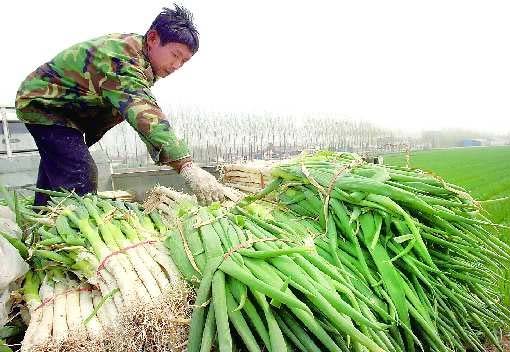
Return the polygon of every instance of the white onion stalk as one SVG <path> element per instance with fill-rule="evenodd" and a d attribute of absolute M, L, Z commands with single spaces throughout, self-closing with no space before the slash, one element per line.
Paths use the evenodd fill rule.
<path fill-rule="evenodd" d="M 146 302 L 150 301 L 150 294 L 148 290 L 143 284 L 141 279 L 135 270 L 133 265 L 128 258 L 128 255 L 119 252 L 123 247 L 119 246 L 115 238 L 118 233 L 112 231 L 112 226 L 103 220 L 96 207 L 89 198 L 84 198 L 83 202 L 89 214 L 95 221 L 104 242 L 113 252 L 117 252 L 119 253 L 113 253 L 108 259 L 114 266 L 117 261 L 124 269 L 127 278 L 130 282 L 138 297 L 142 302 Z M 118 281 L 114 270 L 112 273 Z"/>
<path fill-rule="evenodd" d="M 95 290 L 91 292 L 93 305 L 96 312 L 96 315 L 103 329 L 104 330 L 105 330 L 111 326 L 113 322 L 110 318 L 106 312 L 104 304 L 103 298 L 100 292 L 96 290 Z"/>
<path fill-rule="evenodd" d="M 42 315 L 43 311 L 41 308 L 37 309 L 42 303 L 39 293 L 39 287 L 40 281 L 38 276 L 34 272 L 30 271 L 26 274 L 23 288 L 24 294 L 24 298 L 29 310 L 30 316 L 30 322 L 27 329 L 23 340 L 22 347 L 23 350 L 29 350 L 33 345 L 34 335 L 38 330 L 42 319 Z"/>
<path fill-rule="evenodd" d="M 66 294 L 66 318 L 68 327 L 71 334 L 75 332 L 81 328 L 82 320 L 80 308 L 80 298 L 78 289 L 77 284 L 73 285 L 74 281 L 70 281 L 68 290 Z"/>
<path fill-rule="evenodd" d="M 49 279 L 47 275 L 44 279 L 41 285 L 39 292 L 42 302 L 42 306 L 37 307 L 36 310 L 41 310 L 42 317 L 34 334 L 33 333 L 32 344 L 37 345 L 47 340 L 52 336 L 52 332 L 54 305 L 52 301 L 51 301 L 54 297 L 54 285 L 53 280 Z"/>
<path fill-rule="evenodd" d="M 89 221 L 88 213 L 84 207 L 79 207 L 74 211 L 69 208 L 62 210 L 62 215 L 67 216 L 71 222 L 75 224 L 80 230 L 81 234 L 90 242 L 92 249 L 98 260 L 103 266 L 98 268 L 100 274 L 107 270 L 113 277 L 120 290 L 124 302 L 136 302 L 140 300 L 145 301 L 144 297 L 148 294 L 134 271 L 128 267 L 127 272 L 120 259 L 123 254 L 112 254 L 114 251 L 107 246 L 99 234 L 91 225 Z M 102 231 L 103 238 L 108 235 L 108 231 Z M 107 239 L 109 243 L 114 242 L 110 239 Z"/>
<path fill-rule="evenodd" d="M 99 263 L 95 255 L 83 249 L 75 259 L 75 263 L 73 266 L 74 270 L 72 271 L 79 277 L 84 277 L 92 285 L 100 288 L 103 295 L 107 295 L 116 290 L 113 295 L 113 299 L 105 302 L 105 309 L 116 317 L 118 313 L 117 308 L 121 309 L 124 305 L 123 299 L 114 277 L 106 270 L 101 270 L 100 276 L 96 275 Z"/>
<path fill-rule="evenodd" d="M 67 285 L 65 277 L 61 276 L 63 277 L 54 278 L 55 283 L 54 285 L 55 291 L 54 289 L 53 312 L 53 338 L 58 342 L 64 340 L 68 335 L 69 331 L 68 324 L 66 318 L 67 305 L 66 304 L 66 295 Z"/>
<path fill-rule="evenodd" d="M 155 279 L 162 292 L 170 286 L 170 282 L 160 266 L 151 253 L 152 243 L 146 243 L 133 249 L 136 250 L 140 258 L 151 273 Z M 136 245 L 142 242 L 138 235 L 136 230 L 125 220 L 120 220 L 122 221 L 118 222 L 120 228 L 132 245 Z"/>
<path fill-rule="evenodd" d="M 94 313 L 94 308 L 92 300 L 92 291 L 90 285 L 86 284 L 82 284 L 80 287 L 79 298 L 80 296 L 80 309 L 82 320 L 82 324 L 84 324 L 88 334 L 91 339 L 96 339 L 100 337 L 103 332 L 102 326 L 96 315 L 92 313 Z"/>
<path fill-rule="evenodd" d="M 170 254 L 168 250 L 161 241 L 157 241 L 147 247 L 151 255 L 154 259 L 164 270 L 172 286 L 180 284 L 182 280 L 182 277 L 175 264 L 171 259 Z M 142 236 L 142 240 L 150 240 L 150 238 Z"/>
<path fill-rule="evenodd" d="M 126 248 L 125 253 L 135 270 L 138 276 L 143 284 L 147 290 L 152 299 L 158 298 L 161 294 L 161 290 L 158 285 L 152 273 L 138 254 L 136 250 L 139 246 L 128 249 L 127 248 L 134 245 L 126 239 L 119 228 L 112 224 L 108 224 L 111 232 L 116 242 L 120 248 Z"/>
<path fill-rule="evenodd" d="M 115 293 L 114 290 L 120 290 L 112 275 L 105 269 L 101 274 L 101 278 L 98 280 L 99 286 L 103 296 L 113 293 L 112 299 L 105 303 L 107 311 L 108 310 L 113 314 L 118 315 L 119 310 L 121 310 L 125 305 L 122 295 L 118 292 Z"/>
<path fill-rule="evenodd" d="M 128 224 L 131 225 L 141 241 L 154 241 L 154 243 L 144 246 L 150 255 L 159 265 L 164 271 L 172 286 L 177 285 L 181 283 L 181 275 L 171 258 L 167 249 L 162 242 L 155 230 L 145 228 L 135 214 L 128 216 Z"/>

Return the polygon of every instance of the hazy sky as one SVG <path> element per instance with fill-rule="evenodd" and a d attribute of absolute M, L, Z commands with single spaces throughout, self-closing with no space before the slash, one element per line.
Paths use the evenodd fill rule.
<path fill-rule="evenodd" d="M 195 106 L 203 110 L 257 112 L 330 112 L 371 121 L 381 126 L 411 130 L 453 127 L 510 133 L 510 1 L 470 0 L 378 1 L 348 0 L 312 1 L 258 0 L 254 1 L 200 0 L 184 0 L 180 2 L 193 11 L 201 36 L 200 50 L 180 71 L 155 84 L 154 92 L 163 108 L 167 110 L 182 106 Z M 23 1 L 2 1 L 0 24 L 2 51 L 0 58 L 1 75 L 0 104 L 13 105 L 17 87 L 28 73 L 63 49 L 77 42 L 112 32 L 131 32 L 144 33 L 161 8 L 172 3 L 158 0 L 138 1 L 89 0 L 85 1 Z"/>

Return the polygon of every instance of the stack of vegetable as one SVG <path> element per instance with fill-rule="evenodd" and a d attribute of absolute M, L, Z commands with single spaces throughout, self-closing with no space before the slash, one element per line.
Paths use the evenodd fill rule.
<path fill-rule="evenodd" d="M 26 277 L 24 289 L 25 299 L 31 312 L 31 321 L 23 342 L 23 350 L 74 350 L 80 348 L 89 349 L 92 344 L 101 350 L 125 351 L 132 350 L 156 351 L 178 350 L 185 340 L 189 315 L 190 288 L 182 279 L 160 238 L 168 230 L 157 213 L 146 214 L 135 204 L 99 198 L 95 196 L 79 197 L 68 194 L 52 192 L 53 196 L 51 204 L 43 209 L 47 212 L 43 216 L 34 214 L 30 220 L 37 224 L 31 228 L 30 249 L 33 272 Z"/>
<path fill-rule="evenodd" d="M 299 215 L 312 216 L 318 214 L 328 239 L 328 246 L 321 244 L 331 262 L 347 266 L 350 259 L 356 266 L 352 274 L 374 287 L 381 286 L 379 296 L 395 307 L 397 318 L 407 335 L 407 351 L 412 349 L 410 340 L 415 338 L 411 332 L 421 337 L 420 343 L 439 350 L 442 344 L 451 349 L 461 350 L 466 347 L 476 350 L 484 350 L 480 343 L 483 336 L 497 345 L 496 335 L 491 332 L 509 326 L 509 309 L 499 303 L 500 294 L 498 284 L 503 277 L 510 258 L 510 248 L 495 235 L 498 227 L 479 215 L 477 203 L 461 188 L 419 171 L 364 164 L 353 155 L 323 153 L 278 168 L 272 172 L 280 184 L 291 187 L 280 192 L 278 198 Z M 294 191 L 301 194 L 302 201 L 297 201 Z M 333 227 L 338 236 L 331 234 Z"/>
<path fill-rule="evenodd" d="M 167 225 L 175 227 L 176 225 L 175 221 L 178 219 L 182 212 L 198 204 L 196 196 L 192 196 L 175 190 L 171 188 L 162 186 L 155 186 L 149 193 L 143 205 L 144 209 L 154 214 L 162 214 L 165 220 Z"/>
<path fill-rule="evenodd" d="M 510 325 L 510 311 L 499 302 L 500 294 L 498 285 L 510 261 L 510 248 L 495 235 L 498 225 L 492 224 L 480 215 L 476 202 L 461 188 L 419 171 L 365 164 L 356 154 L 322 153 L 303 157 L 275 167 L 272 172 L 274 180 L 262 193 L 248 197 L 237 207 L 227 210 L 217 206 L 203 208 L 186 203 L 173 212 L 174 228 L 168 234 L 166 242 L 173 260 L 186 280 L 198 287 L 188 343 L 188 351 L 209 351 L 214 344 L 222 351 L 231 351 L 236 344 L 249 351 L 269 350 L 334 351 L 462 351 L 468 349 L 482 352 L 486 341 L 498 346 L 498 333 Z"/>
<path fill-rule="evenodd" d="M 270 181 L 263 190 L 235 204 L 200 207 L 193 198 L 163 187 L 156 188 L 143 206 L 94 196 L 79 197 L 71 193 L 50 192 L 53 198 L 47 207 L 32 207 L 37 213 L 14 204 L 17 219 L 25 225 L 24 238 L 5 237 L 31 265 L 23 285 L 23 293 L 31 318 L 23 343 L 23 351 L 105 350 L 112 351 L 230 351 L 237 349 L 252 351 L 452 351 L 484 351 L 484 344 L 498 345 L 498 334 L 510 326 L 510 310 L 501 303 L 501 284 L 509 274 L 510 248 L 496 236 L 500 225 L 493 224 L 483 217 L 476 202 L 461 188 L 417 170 L 366 164 L 355 154 L 320 152 L 275 165 L 263 181 Z"/>
<path fill-rule="evenodd" d="M 271 168 L 279 162 L 272 161 L 261 160 L 257 160 L 241 164 L 236 163 L 223 165 L 220 169 L 221 179 L 226 186 L 232 187 L 240 190 L 244 192 L 257 193 L 261 191 L 271 180 Z"/>

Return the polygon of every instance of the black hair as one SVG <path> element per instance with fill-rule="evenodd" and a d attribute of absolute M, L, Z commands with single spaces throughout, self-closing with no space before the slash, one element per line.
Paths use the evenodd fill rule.
<path fill-rule="evenodd" d="M 193 16 L 191 12 L 182 6 L 178 5 L 174 3 L 175 10 L 164 7 L 162 11 L 155 19 L 148 30 L 154 30 L 158 33 L 162 46 L 170 42 L 175 42 L 187 45 L 190 50 L 193 54 L 197 52 L 199 47 L 199 33 L 193 22 Z"/>

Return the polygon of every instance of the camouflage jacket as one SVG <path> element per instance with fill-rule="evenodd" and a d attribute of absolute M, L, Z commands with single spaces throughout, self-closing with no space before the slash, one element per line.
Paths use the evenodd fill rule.
<path fill-rule="evenodd" d="M 144 37 L 136 34 L 111 34 L 77 44 L 63 51 L 50 61 L 39 67 L 23 81 L 17 93 L 16 106 L 18 117 L 27 123 L 51 125 L 56 124 L 76 128 L 85 134 L 85 140 L 89 146 L 95 143 L 112 127 L 125 120 L 136 130 L 146 145 L 154 161 L 158 164 L 179 160 L 189 156 L 188 148 L 183 141 L 177 139 L 173 130 L 150 90 L 156 79 L 146 54 Z"/>

